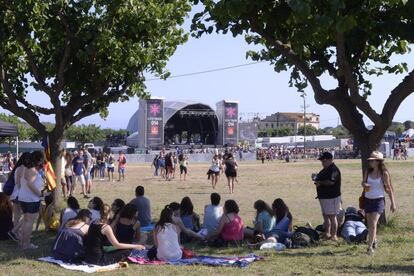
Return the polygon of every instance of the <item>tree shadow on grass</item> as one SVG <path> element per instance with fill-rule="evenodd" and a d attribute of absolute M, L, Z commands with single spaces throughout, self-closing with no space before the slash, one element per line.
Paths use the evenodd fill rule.
<path fill-rule="evenodd" d="M 370 273 L 374 274 L 379 273 L 387 273 L 385 272 L 400 273 L 413 274 L 414 272 L 414 264 L 409 264 L 405 265 L 401 264 L 402 265 L 377 265 L 361 266 L 357 266 L 356 269 L 357 269 L 359 273 L 369 274 Z"/>

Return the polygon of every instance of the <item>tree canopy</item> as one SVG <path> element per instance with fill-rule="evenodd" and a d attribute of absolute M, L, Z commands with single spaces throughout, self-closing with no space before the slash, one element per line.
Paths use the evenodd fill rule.
<path fill-rule="evenodd" d="M 125 101 L 134 96 L 145 97 L 144 73 L 147 72 L 164 78 L 169 75 L 165 69 L 166 63 L 178 46 L 186 41 L 187 36 L 180 27 L 191 7 L 187 0 L 80 0 L 5 0 L 0 2 L 0 106 L 26 121 L 44 137 L 47 133 L 58 144 L 63 136 L 63 131 L 71 125 L 85 117 L 99 112 L 103 118 L 107 115 L 107 108 L 111 102 Z M 55 119 L 54 129 L 49 131 L 39 120 L 39 115 L 53 115 Z M 29 93 L 46 95 L 50 101 L 40 105 L 32 103 L 27 97 Z"/>
<path fill-rule="evenodd" d="M 262 49 L 258 51 L 250 51 L 247 55 L 254 60 L 267 60 L 273 65 L 276 72 L 290 70 L 290 84 L 302 92 L 310 84 L 317 104 L 329 104 L 338 111 L 343 125 L 351 132 L 361 147 L 363 158 L 367 157 L 370 151 L 376 149 L 383 135 L 391 123 L 394 116 L 402 101 L 414 92 L 414 71 L 410 71 L 406 62 L 395 62 L 392 58 L 396 55 L 404 55 L 410 52 L 410 44 L 414 42 L 414 0 L 373 1 L 355 0 L 334 0 L 330 1 L 312 0 L 288 0 L 274 1 L 252 0 L 215 1 L 209 0 L 192 0 L 196 4 L 202 3 L 205 9 L 194 16 L 192 26 L 193 34 L 198 37 L 206 33 L 219 32 L 225 33 L 230 32 L 235 36 L 244 35 L 247 43 L 261 45 Z M 388 94 L 381 112 L 374 110 L 369 101 L 369 97 L 373 90 L 371 78 L 383 74 L 404 74 L 399 84 L 393 89 Z M 322 76 L 335 80 L 336 87 L 327 89 L 321 80 Z M 375 125 L 372 129 L 367 127 L 362 119 L 365 115 Z"/>

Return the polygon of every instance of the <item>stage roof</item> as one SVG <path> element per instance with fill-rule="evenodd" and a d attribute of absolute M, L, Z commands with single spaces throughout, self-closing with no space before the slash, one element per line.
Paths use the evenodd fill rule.
<path fill-rule="evenodd" d="M 207 107 L 213 110 L 209 105 L 203 103 L 192 101 L 165 101 L 164 104 L 164 123 L 166 123 L 175 113 L 184 108 L 190 105 L 202 105 Z M 131 133 L 134 133 L 138 131 L 138 109 L 132 116 L 129 121 L 127 126 L 127 130 Z"/>

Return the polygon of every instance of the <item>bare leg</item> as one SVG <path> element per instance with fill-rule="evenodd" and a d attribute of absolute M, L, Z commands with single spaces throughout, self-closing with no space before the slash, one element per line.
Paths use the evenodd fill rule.
<path fill-rule="evenodd" d="M 366 215 L 368 223 L 368 248 L 372 248 L 373 246 L 374 241 L 376 241 L 376 237 L 377 227 L 378 220 L 380 216 L 380 214 L 376 213 L 367 213 Z"/>
<path fill-rule="evenodd" d="M 330 232 L 331 240 L 336 241 L 338 240 L 337 236 L 337 232 L 338 224 L 336 215 L 328 215 L 328 216 L 330 223 Z"/>
<path fill-rule="evenodd" d="M 39 213 L 33 213 L 35 214 L 27 213 L 23 215 L 22 233 L 21 244 L 22 249 L 26 249 L 30 248 L 30 239 L 34 222 L 38 216 Z"/>
<path fill-rule="evenodd" d="M 324 221 L 325 234 L 325 238 L 330 238 L 331 228 L 331 223 L 329 219 L 329 216 L 327 215 L 323 215 Z"/>
<path fill-rule="evenodd" d="M 232 193 L 231 188 L 231 178 L 229 177 L 227 177 L 229 191 L 230 195 Z"/>

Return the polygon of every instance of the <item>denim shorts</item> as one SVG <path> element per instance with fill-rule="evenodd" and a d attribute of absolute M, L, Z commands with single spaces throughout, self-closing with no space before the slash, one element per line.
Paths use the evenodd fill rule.
<path fill-rule="evenodd" d="M 40 206 L 40 201 L 36 202 L 25 202 L 19 201 L 21 209 L 23 214 L 27 213 L 34 214 L 39 212 Z"/>
<path fill-rule="evenodd" d="M 364 205 L 365 213 L 376 213 L 381 214 L 384 212 L 385 206 L 385 200 L 382 196 L 381 198 L 371 199 L 365 198 L 364 201 Z"/>

